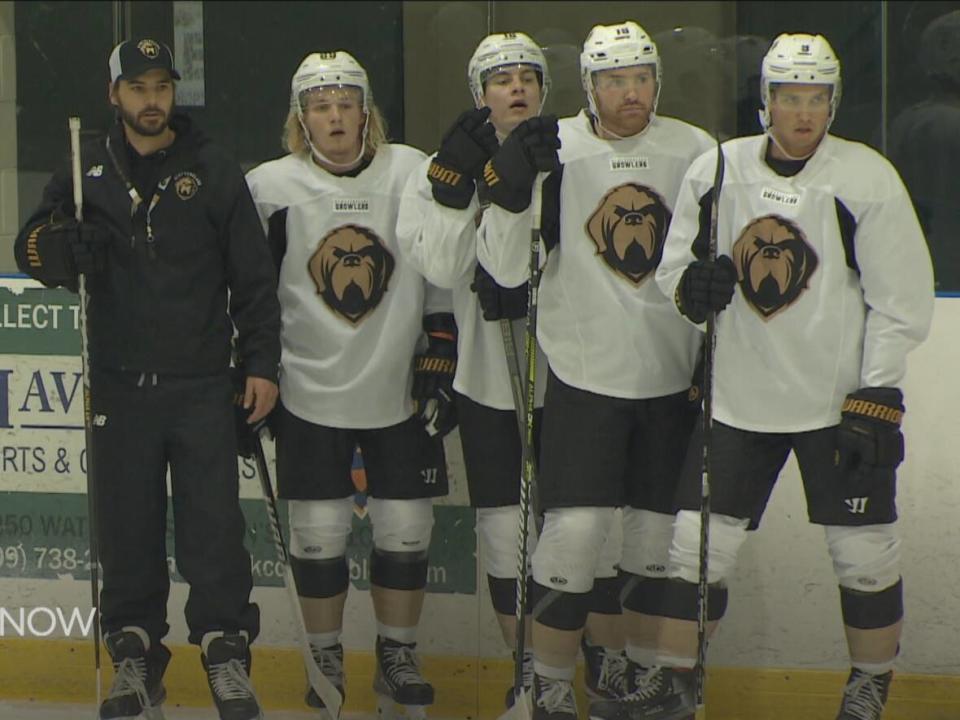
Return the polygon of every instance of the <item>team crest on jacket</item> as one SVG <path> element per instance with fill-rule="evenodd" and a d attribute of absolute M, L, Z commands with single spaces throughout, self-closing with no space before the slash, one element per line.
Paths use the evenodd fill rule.
<path fill-rule="evenodd" d="M 659 264 L 671 215 L 660 195 L 654 189 L 634 183 L 625 183 L 615 187 L 605 195 L 587 222 L 586 231 L 597 247 L 597 252 L 612 270 L 638 287 Z"/>
<path fill-rule="evenodd" d="M 308 263 L 308 270 L 317 288 L 317 292 L 332 311 L 356 325 L 378 306 L 386 291 L 395 266 L 395 260 L 381 239 L 367 228 L 352 224 L 348 224 L 333 229 L 323 237 Z"/>
<path fill-rule="evenodd" d="M 766 320 L 793 304 L 807 288 L 810 279 L 818 265 L 818 259 L 813 249 L 808 243 L 802 230 L 794 222 L 777 215 L 767 215 L 750 222 L 733 245 L 733 261 L 736 268 L 741 289 L 748 304 Z"/>
<path fill-rule="evenodd" d="M 202 183 L 197 175 L 191 172 L 184 172 L 177 175 L 174 181 L 174 187 L 178 197 L 182 200 L 189 200 L 195 195 Z"/>

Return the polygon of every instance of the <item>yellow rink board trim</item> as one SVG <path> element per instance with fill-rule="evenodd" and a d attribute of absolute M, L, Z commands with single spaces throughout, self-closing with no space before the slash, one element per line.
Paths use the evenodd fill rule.
<path fill-rule="evenodd" d="M 806 720 L 835 717 L 846 673 L 841 671 L 714 668 L 709 671 L 706 717 L 710 720 Z M 33 700 L 39 702 L 93 703 L 95 678 L 92 642 L 86 641 L 0 638 L 0 698 L 7 700 Z M 425 656 L 422 663 L 425 676 L 435 685 L 437 702 L 430 710 L 431 717 L 491 720 L 502 714 L 505 691 L 512 683 L 512 663 L 506 659 L 483 659 L 443 656 Z M 960 676 L 896 674 L 884 720 L 957 720 L 960 716 Z M 305 677 L 298 651 L 289 648 L 253 645 L 253 681 L 260 700 L 266 709 L 304 710 Z M 169 705 L 208 707 L 213 705 L 199 659 L 199 650 L 193 646 L 172 646 L 173 658 L 165 676 Z M 370 689 L 375 664 L 372 653 L 346 654 L 347 692 L 346 712 L 374 712 L 374 699 Z M 101 656 L 105 692 L 113 678 L 109 658 L 105 651 Z M 579 695 L 582 710 L 587 709 L 583 695 Z"/>

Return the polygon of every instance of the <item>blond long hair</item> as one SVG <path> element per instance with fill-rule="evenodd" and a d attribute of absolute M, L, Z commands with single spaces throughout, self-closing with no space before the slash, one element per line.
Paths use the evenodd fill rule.
<path fill-rule="evenodd" d="M 372 100 L 368 98 L 368 113 L 366 117 L 366 139 L 363 160 L 369 160 L 374 157 L 380 145 L 387 142 L 387 125 L 379 109 Z M 296 155 L 309 156 L 311 151 L 296 108 L 292 106 L 285 121 L 282 136 L 282 144 L 285 150 Z"/>

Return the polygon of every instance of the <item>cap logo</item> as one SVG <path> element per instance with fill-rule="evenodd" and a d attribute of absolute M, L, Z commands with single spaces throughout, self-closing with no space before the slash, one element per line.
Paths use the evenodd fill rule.
<path fill-rule="evenodd" d="M 144 56 L 152 60 L 157 58 L 160 53 L 160 47 L 158 43 L 149 39 L 147 39 L 140 42 L 137 47 Z"/>

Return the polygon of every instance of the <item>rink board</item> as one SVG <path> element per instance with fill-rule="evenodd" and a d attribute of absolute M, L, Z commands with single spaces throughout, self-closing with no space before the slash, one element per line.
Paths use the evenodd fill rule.
<path fill-rule="evenodd" d="M 831 671 L 725 668 L 714 668 L 709 672 L 707 702 L 709 720 L 807 720 L 835 716 L 846 673 Z M 92 704 L 94 695 L 93 654 L 91 644 L 65 640 L 41 640 L 0 639 L 0 699 Z M 513 676 L 510 661 L 431 655 L 423 659 L 424 673 L 435 684 L 437 701 L 430 715 L 437 718 L 494 719 L 502 712 L 503 695 Z M 960 715 L 960 681 L 957 677 L 899 674 L 894 682 L 884 720 L 956 720 Z M 304 677 L 299 654 L 290 649 L 254 646 L 253 681 L 264 708 L 278 710 L 303 710 Z M 209 707 L 209 692 L 200 668 L 198 649 L 177 645 L 166 678 L 169 705 Z M 369 689 L 373 678 L 373 656 L 368 653 L 347 653 L 348 692 L 345 713 L 373 714 L 374 698 Z M 111 670 L 105 668 L 104 683 L 109 685 Z M 582 710 L 587 709 L 582 693 L 578 698 Z M 582 687 L 581 667 L 576 681 Z"/>

